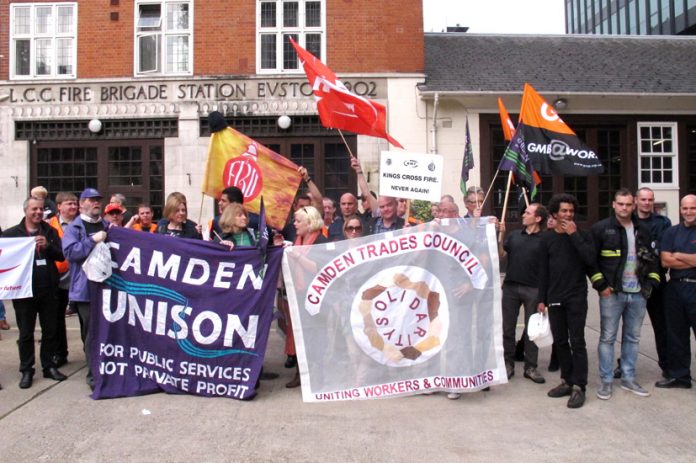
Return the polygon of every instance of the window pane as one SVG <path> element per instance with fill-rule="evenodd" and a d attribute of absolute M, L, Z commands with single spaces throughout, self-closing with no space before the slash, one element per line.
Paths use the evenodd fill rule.
<path fill-rule="evenodd" d="M 140 29 L 150 29 L 148 30 L 159 29 L 161 26 L 161 6 L 158 4 L 146 4 L 141 6 L 140 4 L 138 22 L 137 27 Z"/>
<path fill-rule="evenodd" d="M 188 72 L 189 70 L 188 62 L 189 52 L 189 36 L 172 36 L 167 38 L 167 72 Z"/>
<path fill-rule="evenodd" d="M 57 63 L 57 75 L 73 75 L 73 70 L 72 66 L 73 60 L 73 47 L 72 49 L 73 39 L 56 39 Z"/>
<path fill-rule="evenodd" d="M 649 140 L 643 140 L 641 143 L 641 152 L 644 153 L 650 153 L 652 152 L 652 148 L 651 143 Z"/>
<path fill-rule="evenodd" d="M 140 61 L 139 72 L 153 72 L 158 70 L 158 60 L 159 36 L 153 35 L 139 37 L 139 55 Z"/>
<path fill-rule="evenodd" d="M 321 55 L 321 34 L 307 34 L 306 39 L 305 48 L 311 53 L 315 56 L 320 57 Z"/>
<path fill-rule="evenodd" d="M 297 34 L 283 34 L 283 69 L 298 69 L 298 61 L 297 54 L 289 39 L 291 37 L 296 41 L 298 41 L 298 37 Z"/>
<path fill-rule="evenodd" d="M 36 7 L 36 21 L 35 30 L 36 34 L 48 34 L 52 32 L 52 7 Z"/>
<path fill-rule="evenodd" d="M 73 7 L 58 7 L 57 11 L 58 15 L 56 26 L 56 33 L 65 34 L 73 32 Z"/>
<path fill-rule="evenodd" d="M 305 13 L 306 17 L 305 22 L 306 27 L 321 27 L 321 2 L 317 1 L 310 1 L 305 3 Z"/>
<path fill-rule="evenodd" d="M 299 23 L 298 18 L 298 2 L 283 2 L 283 27 L 298 27 Z"/>
<path fill-rule="evenodd" d="M 276 2 L 261 2 L 261 27 L 276 27 Z"/>
<path fill-rule="evenodd" d="M 30 21 L 31 9 L 27 7 L 19 7 L 14 9 L 15 14 L 14 33 L 17 34 L 29 34 L 31 31 Z"/>
<path fill-rule="evenodd" d="M 35 40 L 36 56 L 36 75 L 50 75 L 52 72 L 51 68 L 52 64 L 51 59 L 52 50 L 51 45 L 51 41 L 52 40 L 48 39 Z"/>
<path fill-rule="evenodd" d="M 15 43 L 15 75 L 30 75 L 30 40 L 17 40 Z"/>
<path fill-rule="evenodd" d="M 189 4 L 172 4 L 167 7 L 168 14 L 167 15 L 167 30 L 187 30 L 189 27 Z"/>
<path fill-rule="evenodd" d="M 265 34 L 261 36 L 261 67 L 264 69 L 272 69 L 276 68 L 276 34 Z"/>

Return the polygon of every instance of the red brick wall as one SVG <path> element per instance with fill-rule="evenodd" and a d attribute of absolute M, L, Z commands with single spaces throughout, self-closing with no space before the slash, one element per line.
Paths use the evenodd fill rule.
<path fill-rule="evenodd" d="M 422 72 L 424 67 L 423 46 L 422 0 L 327 0 L 327 64 L 337 72 L 373 73 L 378 72 Z M 194 4 L 194 72 L 196 76 L 229 75 L 253 75 L 256 68 L 256 0 L 240 0 L 233 2 L 224 2 L 217 0 L 197 0 Z M 134 1 L 130 0 L 119 0 L 119 5 L 113 7 L 110 0 L 78 0 L 78 60 L 77 64 L 78 78 L 133 77 Z M 0 0 L 0 53 L 6 56 L 0 60 L 0 79 L 7 80 L 9 75 L 9 3 L 51 2 L 46 0 Z M 118 20 L 111 20 L 111 13 L 118 13 Z"/>

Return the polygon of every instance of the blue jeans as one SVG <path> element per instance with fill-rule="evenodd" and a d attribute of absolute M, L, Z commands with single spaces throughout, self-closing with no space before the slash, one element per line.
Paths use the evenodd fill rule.
<path fill-rule="evenodd" d="M 614 344 L 616 340 L 620 319 L 623 318 L 621 349 L 621 361 L 622 379 L 635 380 L 635 367 L 639 350 L 639 344 L 641 329 L 646 310 L 646 299 L 639 293 L 613 293 L 609 296 L 600 298 L 600 312 L 601 318 L 599 347 L 598 345 L 599 372 L 602 382 L 607 383 L 613 382 Z"/>
<path fill-rule="evenodd" d="M 0 302 L 0 320 L 5 320 L 6 318 L 6 311 L 4 303 L 1 299 Z"/>

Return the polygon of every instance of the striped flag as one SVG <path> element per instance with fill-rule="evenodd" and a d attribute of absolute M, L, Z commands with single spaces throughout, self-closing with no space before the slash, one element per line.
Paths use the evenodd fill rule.
<path fill-rule="evenodd" d="M 463 159 L 461 171 L 460 189 L 464 195 L 466 195 L 467 189 L 466 184 L 469 178 L 469 171 L 474 167 L 474 163 L 473 150 L 471 140 L 468 118 L 468 116 L 466 120 L 465 139 L 465 146 Z"/>
<path fill-rule="evenodd" d="M 520 123 L 517 128 L 509 145 L 508 145 L 498 168 L 499 170 L 512 171 L 516 183 L 527 188 L 530 193 L 530 198 L 533 199 L 537 193 L 536 183 L 534 179 L 534 172 L 529 155 L 526 149 L 522 123 Z"/>

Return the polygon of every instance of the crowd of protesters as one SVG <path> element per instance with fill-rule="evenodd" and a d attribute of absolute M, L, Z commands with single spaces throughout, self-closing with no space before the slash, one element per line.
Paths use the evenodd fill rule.
<path fill-rule="evenodd" d="M 686 195 L 681 201 L 682 223 L 673 227 L 667 218 L 654 212 L 654 193 L 646 187 L 635 193 L 621 188 L 612 201 L 613 215 L 581 231 L 574 220 L 579 206 L 575 198 L 567 194 L 555 195 L 546 206 L 533 202 L 523 211 L 520 228 L 507 232 L 505 224 L 489 217 L 499 231 L 499 253 L 506 266 L 502 304 L 504 358 L 508 379 L 515 374 L 514 360 L 524 361 L 524 377 L 542 385 L 545 381 L 538 368 L 538 349 L 527 335 L 527 322 L 536 311 L 548 315 L 554 340 L 550 371 L 560 368 L 561 383 L 548 392 L 549 397 L 569 397 L 567 407 L 580 408 L 586 400 L 588 357 L 584 334 L 587 311 L 587 279 L 599 293 L 601 330 L 598 351 L 600 384 L 595 395 L 604 401 L 612 397 L 614 380 L 620 378 L 620 387 L 643 398 L 650 393 L 636 382 L 636 362 L 643 318 L 648 312 L 654 331 L 659 363 L 664 378 L 655 384 L 661 388 L 690 388 L 690 329 L 696 329 L 696 195 Z M 44 187 L 35 187 L 24 204 L 24 216 L 18 225 L 3 232 L 2 237 L 34 237 L 36 241 L 33 280 L 33 298 L 13 300 L 19 334 L 20 388 L 31 388 L 34 374 L 34 332 L 37 316 L 42 330 L 40 357 L 43 376 L 61 382 L 67 377 L 58 369 L 68 362 L 68 347 L 64 316 L 78 313 L 83 347 L 89 345 L 90 294 L 82 264 L 96 244 L 105 240 L 109 227 L 125 227 L 139 232 L 164 234 L 175 238 L 204 239 L 204 228 L 188 218 L 187 197 L 175 191 L 166 198 L 162 216 L 157 221 L 149 204 L 140 204 L 130 213 L 124 195 L 113 194 L 106 203 L 98 190 L 88 187 L 78 196 L 69 192 L 58 192 L 53 203 Z M 370 191 L 359 162 L 353 157 L 351 161 L 362 195 L 346 192 L 336 199 L 323 196 L 304 167 L 298 169 L 306 187 L 299 191 L 284 230 L 269 230 L 275 245 L 312 245 L 393 231 L 420 223 L 411 213 L 408 200 L 376 195 Z M 256 245 L 259 235 L 260 217 L 246 210 L 241 190 L 228 186 L 217 199 L 218 213 L 207 224 L 205 237 L 230 249 Z M 444 194 L 439 203 L 431 204 L 429 219 L 480 219 L 485 198 L 482 189 L 470 188 L 462 199 L 466 209 L 462 214 L 453 196 Z M 286 387 L 299 387 L 300 379 L 286 294 L 280 281 L 276 305 L 282 314 L 280 325 L 286 336 L 286 368 L 296 368 L 296 374 Z M 620 323 L 623 327 L 618 367 L 613 369 L 614 347 Z M 514 342 L 520 307 L 524 307 L 524 331 L 519 342 Z M 0 305 L 0 329 L 10 329 Z M 261 379 L 274 379 L 278 374 L 262 373 Z M 87 384 L 95 387 L 88 367 Z M 85 349 L 88 366 L 90 353 Z"/>

